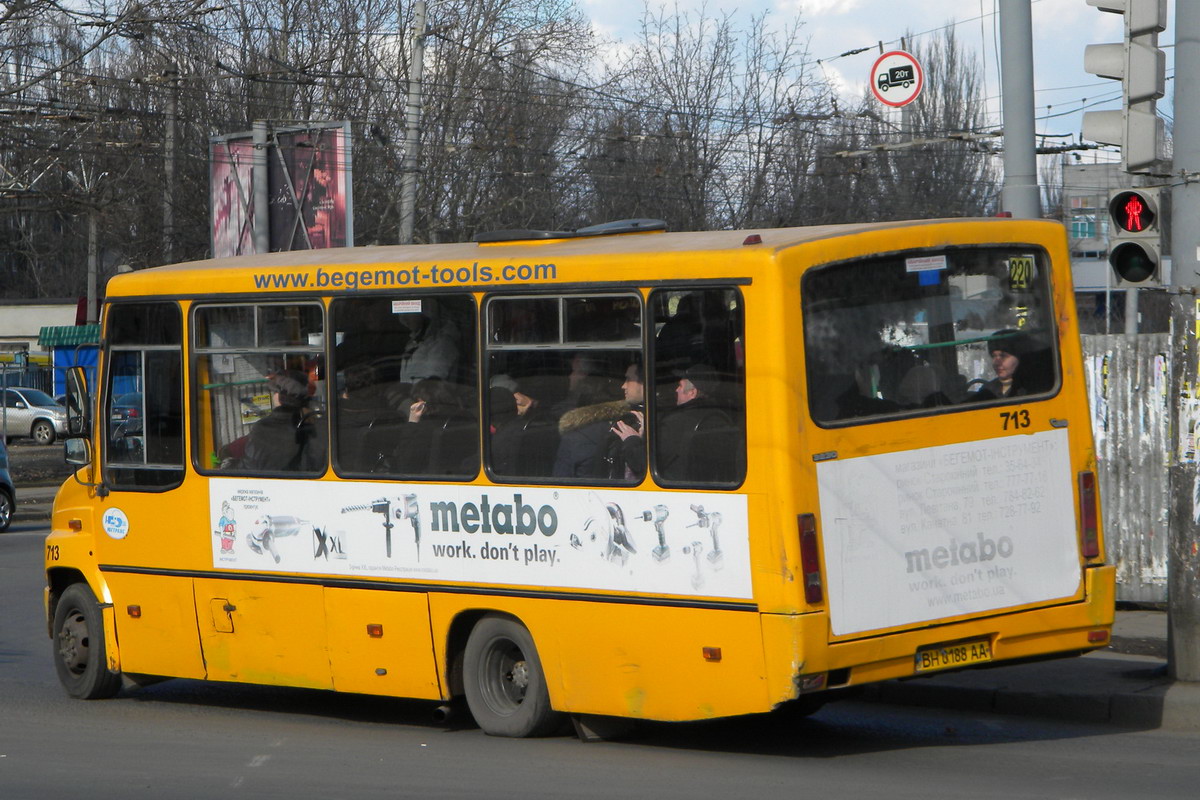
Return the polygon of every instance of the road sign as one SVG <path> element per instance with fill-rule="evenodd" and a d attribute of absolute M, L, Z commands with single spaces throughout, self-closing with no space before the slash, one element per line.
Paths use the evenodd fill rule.
<path fill-rule="evenodd" d="M 923 87 L 923 72 L 915 56 L 905 51 L 895 50 L 883 54 L 875 62 L 871 71 L 871 89 L 877 99 L 884 104 L 894 107 L 900 107 L 912 102 L 918 97 Z"/>

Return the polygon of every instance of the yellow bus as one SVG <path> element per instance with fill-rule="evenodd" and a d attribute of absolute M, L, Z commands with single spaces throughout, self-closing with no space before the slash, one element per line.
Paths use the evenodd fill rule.
<path fill-rule="evenodd" d="M 58 493 L 47 543 L 45 604 L 58 674 L 69 695 L 88 699 L 116 694 L 123 675 L 232 681 L 450 701 L 461 699 L 487 734 L 546 735 L 569 718 L 706 719 L 790 707 L 807 713 L 844 688 L 947 669 L 1085 652 L 1109 643 L 1116 571 L 1105 559 L 1089 417 L 1064 228 L 1046 221 L 969 219 L 674 234 L 648 219 L 565 232 L 503 231 L 466 243 L 288 252 L 182 264 L 118 275 L 108 283 L 97 386 L 71 374 L 69 460 L 79 468 Z"/>

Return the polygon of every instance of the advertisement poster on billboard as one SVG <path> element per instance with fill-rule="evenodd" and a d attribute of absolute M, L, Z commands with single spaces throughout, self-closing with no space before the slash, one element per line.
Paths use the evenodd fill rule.
<path fill-rule="evenodd" d="M 326 122 L 277 128 L 267 124 L 262 146 L 266 155 L 260 187 L 252 163 L 257 146 L 252 131 L 213 137 L 210 141 L 210 206 L 212 257 L 217 258 L 257 253 L 255 208 L 257 199 L 268 210 L 260 224 L 266 224 L 270 252 L 353 246 L 352 173 L 349 122 Z"/>
<path fill-rule="evenodd" d="M 255 246 L 253 232 L 253 179 L 252 162 L 254 146 L 249 134 L 236 134 L 231 136 L 213 138 L 210 142 L 210 208 L 212 256 L 216 258 L 255 253 Z"/>
<path fill-rule="evenodd" d="M 277 129 L 274 134 L 272 151 L 268 163 L 270 203 L 271 250 L 280 251 L 353 246 L 350 180 L 348 123 L 329 123 L 300 128 Z"/>

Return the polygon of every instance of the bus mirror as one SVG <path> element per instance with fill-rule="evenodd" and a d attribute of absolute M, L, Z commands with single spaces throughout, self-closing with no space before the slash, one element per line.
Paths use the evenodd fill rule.
<path fill-rule="evenodd" d="M 88 466 L 91 462 L 91 455 L 90 440 L 85 438 L 69 438 L 64 442 L 66 463 L 75 466 Z"/>
<path fill-rule="evenodd" d="M 83 367 L 71 367 L 66 373 L 67 437 L 89 437 L 91 432 L 90 410 L 91 406 L 88 394 L 86 373 Z"/>

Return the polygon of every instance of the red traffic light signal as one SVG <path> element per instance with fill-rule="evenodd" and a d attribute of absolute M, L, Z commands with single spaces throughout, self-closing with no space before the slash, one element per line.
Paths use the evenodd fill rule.
<path fill-rule="evenodd" d="M 1144 193 L 1134 190 L 1126 190 L 1115 194 L 1110 201 L 1109 208 L 1111 218 L 1116 226 L 1121 230 L 1129 233 L 1143 233 L 1153 228 L 1157 218 L 1157 213 L 1154 202 Z"/>
<path fill-rule="evenodd" d="M 1111 223 L 1109 241 L 1109 260 L 1122 286 L 1161 286 L 1161 232 L 1158 222 L 1160 189 L 1155 187 L 1120 189 L 1110 193 L 1108 208 Z"/>

